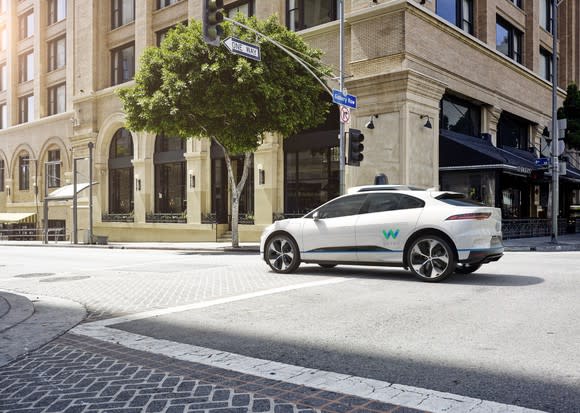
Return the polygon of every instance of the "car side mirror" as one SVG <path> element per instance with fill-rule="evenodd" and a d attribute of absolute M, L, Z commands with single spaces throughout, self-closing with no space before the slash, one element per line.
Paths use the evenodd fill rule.
<path fill-rule="evenodd" d="M 316 211 L 312 216 L 313 220 L 316 221 L 320 219 L 320 216 L 319 211 Z"/>

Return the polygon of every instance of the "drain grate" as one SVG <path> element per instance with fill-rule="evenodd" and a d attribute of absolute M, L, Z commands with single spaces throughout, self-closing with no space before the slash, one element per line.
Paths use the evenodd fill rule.
<path fill-rule="evenodd" d="M 43 279 L 38 282 L 50 283 L 55 282 L 74 281 L 87 279 L 92 278 L 89 276 L 72 276 L 68 277 L 58 277 Z"/>
<path fill-rule="evenodd" d="M 21 274 L 13 276 L 16 278 L 34 278 L 52 276 L 56 274 L 54 273 L 25 273 L 27 274 Z"/>

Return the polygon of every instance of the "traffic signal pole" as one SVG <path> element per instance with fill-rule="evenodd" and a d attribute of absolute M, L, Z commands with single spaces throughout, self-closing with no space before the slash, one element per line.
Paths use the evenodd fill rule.
<path fill-rule="evenodd" d="M 344 54 L 345 45 L 344 44 L 344 0 L 338 0 L 339 14 L 339 22 L 340 20 L 339 29 L 339 88 L 342 94 L 344 95 Z M 345 128 L 344 123 L 339 120 L 339 155 L 340 159 L 339 164 L 339 194 L 341 195 L 345 194 Z"/>

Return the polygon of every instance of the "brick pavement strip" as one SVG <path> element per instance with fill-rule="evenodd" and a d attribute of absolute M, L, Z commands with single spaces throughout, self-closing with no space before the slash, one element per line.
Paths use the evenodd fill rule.
<path fill-rule="evenodd" d="M 289 413 L 390 412 L 399 413 L 420 411 L 342 394 L 292 384 L 189 362 L 180 361 L 164 356 L 143 352 L 69 333 L 0 369 L 0 413 L 35 412 L 41 413 L 58 412 L 74 413 L 89 412 L 133 413 L 146 412 L 252 413 L 257 412 Z"/>

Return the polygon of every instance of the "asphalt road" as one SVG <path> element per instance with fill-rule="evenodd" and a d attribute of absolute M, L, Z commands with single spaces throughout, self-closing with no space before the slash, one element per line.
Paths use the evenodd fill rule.
<path fill-rule="evenodd" d="M 580 253 L 508 253 L 500 262 L 489 264 L 473 275 L 453 277 L 441 284 L 420 283 L 403 270 L 378 268 L 340 267 L 328 270 L 313 266 L 302 266 L 295 275 L 272 274 L 258 256 L 229 256 L 199 255 L 167 251 L 133 251 L 4 247 L 0 252 L 0 289 L 69 298 L 86 304 L 93 319 L 188 304 L 319 280 L 338 279 L 338 283 L 273 293 L 187 311 L 179 311 L 120 324 L 114 328 L 148 336 L 301 366 L 375 379 L 554 412 L 580 412 L 580 398 L 580 299 Z"/>

